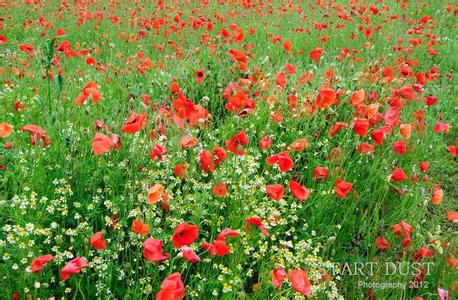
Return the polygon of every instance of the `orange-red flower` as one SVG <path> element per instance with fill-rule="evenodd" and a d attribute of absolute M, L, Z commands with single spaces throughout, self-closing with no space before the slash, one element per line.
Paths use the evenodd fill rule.
<path fill-rule="evenodd" d="M 245 154 L 245 150 L 246 149 L 242 148 L 248 144 L 248 140 L 246 135 L 244 131 L 240 131 L 240 132 L 236 134 L 231 138 L 227 140 L 226 141 L 226 146 L 228 151 L 234 154 L 239 155 L 243 155 Z"/>
<path fill-rule="evenodd" d="M 376 244 L 377 249 L 382 250 L 390 250 L 390 246 L 391 247 L 389 243 L 386 239 L 381 236 L 378 236 L 375 241 L 375 246 Z"/>
<path fill-rule="evenodd" d="M 212 173 L 214 170 L 214 166 L 211 153 L 208 150 L 204 149 L 201 154 L 200 156 L 200 160 L 199 160 L 202 171 L 206 173 Z"/>
<path fill-rule="evenodd" d="M 53 260 L 53 256 L 49 254 L 47 255 L 43 255 L 36 258 L 32 261 L 31 265 L 31 269 L 32 273 L 37 273 L 42 270 L 47 263 Z"/>
<path fill-rule="evenodd" d="M 143 253 L 144 258 L 148 261 L 153 261 L 151 262 L 157 263 L 161 261 L 166 260 L 171 256 L 167 253 L 163 253 L 163 242 L 160 240 L 155 239 L 151 238 L 147 238 L 142 244 L 143 248 L 144 248 Z"/>
<path fill-rule="evenodd" d="M 313 171 L 313 178 L 316 180 L 325 180 L 328 178 L 329 174 L 329 172 L 327 168 L 319 166 L 320 167 L 315 167 Z"/>
<path fill-rule="evenodd" d="M 146 126 L 147 113 L 143 113 L 140 115 L 136 113 L 132 110 L 129 118 L 123 126 L 122 125 L 121 131 L 133 134 L 145 128 Z"/>
<path fill-rule="evenodd" d="M 403 242 L 402 240 L 403 249 L 407 248 L 410 244 L 411 239 L 410 236 L 413 230 L 411 226 L 407 223 L 404 221 L 399 222 L 401 223 L 395 224 L 391 227 L 391 231 L 395 233 L 395 235 L 399 237 L 399 236 L 403 235 L 404 237 Z"/>
<path fill-rule="evenodd" d="M 164 187 L 160 184 L 154 184 L 149 188 L 148 195 L 148 201 L 150 204 L 154 204 L 158 202 L 162 197 L 164 192 Z"/>
<path fill-rule="evenodd" d="M 287 276 L 287 274 L 283 268 L 275 268 L 272 272 L 272 284 L 276 289 L 281 290 L 282 285 L 284 280 Z"/>
<path fill-rule="evenodd" d="M 113 146 L 113 142 L 111 138 L 102 133 L 97 133 L 94 138 L 92 144 L 92 148 L 95 155 L 99 155 L 110 151 Z"/>
<path fill-rule="evenodd" d="M 107 243 L 103 238 L 103 233 L 100 231 L 96 233 L 91 237 L 89 242 L 90 242 L 91 247 L 93 247 L 100 251 L 101 250 L 105 249 L 107 245 Z"/>
<path fill-rule="evenodd" d="M 318 61 L 322 55 L 323 53 L 323 49 L 319 47 L 317 47 L 317 48 L 311 51 L 310 52 L 309 54 L 311 59 L 316 62 L 318 62 Z"/>
<path fill-rule="evenodd" d="M 278 164 L 282 172 L 285 172 L 291 169 L 294 165 L 294 164 L 288 152 L 284 151 L 271 156 L 266 159 L 266 163 L 270 165 Z"/>
<path fill-rule="evenodd" d="M 98 85 L 94 82 L 90 81 L 87 85 L 83 87 L 81 94 L 77 96 L 76 100 L 75 98 L 75 103 L 79 106 L 83 105 L 87 98 L 91 97 L 93 105 L 99 102 L 101 98 L 101 93 L 100 93 Z"/>
<path fill-rule="evenodd" d="M 435 184 L 433 188 L 433 193 L 431 201 L 433 205 L 439 205 L 442 201 L 444 192 L 443 191 L 439 186 L 440 185 Z"/>
<path fill-rule="evenodd" d="M 352 183 L 348 182 L 346 182 L 338 178 L 337 180 L 336 178 L 336 183 L 335 190 L 337 197 L 342 198 L 343 198 L 351 191 L 352 187 Z"/>
<path fill-rule="evenodd" d="M 7 138 L 11 134 L 13 127 L 7 123 L 5 122 L 1 123 L 0 124 L 0 138 Z"/>
<path fill-rule="evenodd" d="M 391 180 L 394 182 L 398 182 L 406 180 L 408 177 L 402 168 L 399 168 L 394 171 L 391 176 Z"/>
<path fill-rule="evenodd" d="M 252 226 L 258 227 L 265 236 L 269 236 L 269 233 L 265 227 L 262 223 L 262 219 L 257 217 L 251 217 L 253 218 L 249 218 L 245 219 L 245 223 L 246 223 L 245 227 L 245 231 L 247 231 L 247 233 L 250 229 L 249 225 L 254 225 Z"/>
<path fill-rule="evenodd" d="M 145 236 L 149 233 L 150 229 L 148 225 L 136 219 L 132 222 L 132 231 L 143 236 Z"/>
<path fill-rule="evenodd" d="M 305 187 L 300 185 L 300 183 L 294 180 L 291 180 L 289 185 L 290 191 L 296 199 L 300 201 L 301 202 L 305 201 L 308 197 L 310 193 L 310 191 Z"/>
<path fill-rule="evenodd" d="M 174 233 L 173 232 L 172 241 L 173 245 L 177 248 L 181 248 L 183 246 L 188 246 L 192 244 L 197 238 L 199 229 L 196 225 L 188 224 L 189 223 L 185 223 L 178 225 Z"/>
<path fill-rule="evenodd" d="M 185 295 L 185 291 L 180 274 L 176 272 L 165 278 L 161 285 L 161 289 L 156 296 L 156 300 L 179 300 L 183 299 Z"/>
<path fill-rule="evenodd" d="M 221 182 L 217 182 L 214 186 L 213 189 L 213 193 L 217 196 L 221 197 L 225 197 L 228 193 L 228 191 L 225 183 Z"/>
<path fill-rule="evenodd" d="M 268 196 L 269 196 L 276 201 L 280 201 L 283 198 L 284 194 L 284 189 L 283 185 L 279 184 L 275 184 L 271 185 L 266 185 L 266 192 Z"/>
<path fill-rule="evenodd" d="M 184 246 L 180 249 L 182 249 L 182 254 L 183 258 L 189 262 L 194 264 L 200 262 L 200 258 L 191 248 L 187 246 Z"/>
<path fill-rule="evenodd" d="M 289 279 L 294 290 L 310 299 L 311 295 L 311 291 L 310 282 L 306 273 L 306 272 L 300 269 L 299 269 L 288 271 Z"/>
<path fill-rule="evenodd" d="M 62 268 L 60 272 L 62 280 L 65 281 L 72 275 L 80 273 L 82 269 L 88 265 L 86 261 L 87 260 L 85 260 L 79 256 L 77 256 L 77 257 L 71 260 Z"/>

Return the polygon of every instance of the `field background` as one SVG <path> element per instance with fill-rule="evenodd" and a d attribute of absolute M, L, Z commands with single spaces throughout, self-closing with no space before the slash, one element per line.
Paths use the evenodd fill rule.
<path fill-rule="evenodd" d="M 286 278 L 280 291 L 272 286 L 271 278 L 274 267 L 305 270 L 312 285 L 312 297 L 358 299 L 437 299 L 439 287 L 457 296 L 456 212 L 458 195 L 457 182 L 456 78 L 457 50 L 456 3 L 443 1 L 164 1 L 7 1 L 0 4 L 0 81 L 0 121 L 13 126 L 11 133 L 0 139 L 0 260 L 0 299 L 55 296 L 73 299 L 153 299 L 166 276 L 179 271 L 188 298 L 273 299 L 301 297 Z M 415 275 L 338 276 L 325 277 L 331 270 L 329 262 L 386 262 L 413 263 L 420 248 L 432 251 L 422 262 L 434 262 L 434 267 L 415 289 L 370 289 L 357 287 L 357 282 L 411 282 Z M 227 146 L 226 141 L 243 130 L 247 137 L 244 156 L 227 152 L 226 160 L 211 173 L 203 172 L 200 161 L 202 151 Z M 199 237 L 191 247 L 202 259 L 197 265 L 185 261 L 170 240 L 178 224 L 187 222 L 199 226 Z M 222 257 L 209 255 L 199 244 L 213 241 L 224 228 L 238 229 L 238 237 L 226 239 L 231 253 Z M 171 258 L 157 264 L 144 260 L 142 243 L 148 236 L 162 241 Z M 236 112 L 227 110 L 224 94 L 230 83 L 257 103 L 254 109 L 242 107 Z M 177 112 L 175 83 L 193 107 L 200 105 L 209 113 L 195 122 Z M 120 137 L 121 147 L 96 156 L 91 146 L 97 132 Z M 386 111 L 395 106 L 400 115 L 380 145 L 375 145 L 370 132 L 387 124 Z M 61 280 L 60 271 L 71 258 L 82 256 L 90 265 L 66 281 Z M 266 158 L 287 150 L 295 166 L 286 172 L 266 163 Z M 380 104 L 365 136 L 355 134 L 353 119 L 368 119 L 367 110 L 372 103 Z M 405 250 L 391 227 L 403 220 L 412 226 L 411 244 Z M 132 112 L 148 116 L 140 131 L 132 134 L 120 130 Z M 82 106 L 76 105 L 75 100 L 90 81 L 96 83 L 102 97 L 96 104 L 90 95 Z M 321 109 L 314 106 L 321 90 L 336 90 L 339 100 Z M 306 201 L 300 202 L 288 190 L 292 178 L 311 191 Z M 148 201 L 148 190 L 154 183 L 162 185 L 168 198 L 152 205 Z M 50 253 L 55 258 L 36 275 L 29 272 L 32 259 Z M 265 185 L 282 184 L 286 190 L 282 200 L 275 201 L 265 193 Z M 89 245 L 89 238 L 101 230 L 108 245 L 100 252 Z M 352 190 L 342 199 L 335 195 L 337 178 L 352 183 Z M 246 218 L 259 217 L 271 235 L 265 236 L 254 225 L 246 232 Z M 144 236 L 131 232 L 134 218 L 150 226 L 149 234 Z M 24 125 L 39 125 L 46 135 L 37 134 L 34 146 Z M 314 180 L 314 168 L 321 166 L 330 170 L 327 180 Z M 216 182 L 225 182 L 229 193 L 221 198 L 212 191 Z M 399 167 L 409 176 L 406 181 L 394 182 L 390 176 Z M 193 136 L 198 143 L 186 150 L 179 146 L 184 136 Z M 380 250 L 374 242 L 381 235 L 392 245 L 389 250 Z M 364 90 L 364 98 L 358 106 L 350 103 L 354 91 Z M 247 65 L 231 58 L 231 49 L 243 51 Z M 157 144 L 167 148 L 161 160 L 150 155 Z M 367 155 L 356 150 L 363 143 L 374 145 L 375 152 Z M 394 142 L 406 141 L 406 153 L 401 155 L 393 150 Z M 176 176 L 174 167 L 187 164 L 187 179 Z M 412 124 L 411 138 L 401 135 L 399 124 Z M 432 196 L 439 187 L 444 192 L 441 204 L 433 205 Z M 270 137 L 273 145 L 264 151 L 258 146 L 264 135 Z M 328 132 L 339 121 L 348 125 L 331 137 Z M 300 138 L 308 140 L 299 152 L 289 145 Z M 321 47 L 322 55 L 314 62 L 309 52 Z M 430 162 L 428 171 L 420 171 L 420 162 Z M 196 71 L 202 69 L 205 75 L 199 84 Z M 294 75 L 285 70 L 287 64 L 295 66 Z M 285 74 L 285 85 L 279 80 L 278 73 Z M 438 97 L 432 106 L 426 96 Z M 401 92 L 406 86 L 413 99 Z M 292 95 L 298 103 L 292 108 Z M 105 125 L 96 127 L 96 119 Z"/>

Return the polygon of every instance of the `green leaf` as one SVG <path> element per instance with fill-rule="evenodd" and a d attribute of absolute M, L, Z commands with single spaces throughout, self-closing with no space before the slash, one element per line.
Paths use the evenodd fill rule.
<path fill-rule="evenodd" d="M 63 79 L 61 75 L 57 75 L 55 78 L 55 83 L 57 90 L 58 88 L 58 93 L 60 93 L 62 89 Z"/>

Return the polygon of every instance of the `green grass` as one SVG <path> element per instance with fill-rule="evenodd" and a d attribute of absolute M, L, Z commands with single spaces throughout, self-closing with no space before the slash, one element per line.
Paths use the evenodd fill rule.
<path fill-rule="evenodd" d="M 237 299 L 287 299 L 299 296 L 286 279 L 280 292 L 271 285 L 271 271 L 277 267 L 306 270 L 312 284 L 314 298 L 365 299 L 371 293 L 357 282 L 401 282 L 408 285 L 414 275 L 341 275 L 321 284 L 322 271 L 331 272 L 328 262 L 413 262 L 413 253 L 427 246 L 434 254 L 421 262 L 435 263 L 421 287 L 402 289 L 372 289 L 377 299 L 437 298 L 437 288 L 448 290 L 454 298 L 458 275 L 446 260 L 456 255 L 456 225 L 447 220 L 447 212 L 457 210 L 457 161 L 447 148 L 457 144 L 456 117 L 456 19 L 445 1 L 409 2 L 404 10 L 398 1 L 362 1 L 352 10 L 348 1 L 324 1 L 322 9 L 311 0 L 293 4 L 303 9 L 300 14 L 281 2 L 245 9 L 242 5 L 210 4 L 164 1 L 167 5 L 162 11 L 154 2 L 119 1 L 111 6 L 100 0 L 86 6 L 70 2 L 66 9 L 54 0 L 35 5 L 5 3 L 0 31 L 8 40 L 0 49 L 1 64 L 0 121 L 14 126 L 11 136 L 0 139 L 0 164 L 8 168 L 0 171 L 0 251 L 2 255 L 0 287 L 6 300 L 17 290 L 21 298 L 61 296 L 71 299 L 147 299 L 156 296 L 165 277 L 179 271 L 187 297 Z M 369 133 L 385 123 L 374 125 L 365 137 L 358 137 L 349 126 L 330 138 L 327 131 L 338 121 L 351 124 L 357 110 L 348 102 L 352 91 L 377 92 L 378 111 L 384 116 L 394 92 L 405 85 L 418 83 L 414 75 L 402 79 L 400 69 L 409 58 L 418 62 L 412 71 L 426 73 L 435 65 L 441 77 L 427 82 L 414 100 L 403 100 L 400 123 L 415 123 L 414 112 L 424 109 L 424 132 L 413 129 L 411 139 L 402 139 L 397 125 L 370 157 L 355 151 L 360 143 L 373 143 Z M 203 126 L 176 126 L 172 118 L 160 117 L 159 106 L 166 106 L 175 114 L 170 84 L 174 77 L 187 98 L 204 107 L 210 115 Z M 262 91 L 262 84 L 252 80 L 248 97 L 261 90 L 254 110 L 245 118 L 226 110 L 223 91 L 229 83 L 257 74 L 269 87 Z M 245 156 L 229 155 L 211 175 L 203 173 L 199 164 L 200 150 L 226 145 L 225 141 L 244 129 L 248 138 Z M 170 240 L 177 224 L 186 222 L 199 226 L 199 237 L 192 247 L 202 260 L 194 266 L 182 259 Z M 143 259 L 141 243 L 147 238 L 131 232 L 131 223 L 136 217 L 151 227 L 148 237 L 162 240 L 170 259 L 156 265 Z M 121 137 L 121 149 L 95 156 L 91 147 L 97 119 Z M 289 151 L 295 167 L 286 173 L 265 163 L 266 158 L 287 149 L 298 138 L 307 138 L 311 146 L 300 152 Z M 212 242 L 226 226 L 239 231 L 239 237 L 226 239 L 232 253 L 222 257 L 211 256 L 200 247 L 202 241 Z M 340 91 L 339 104 L 309 113 L 308 108 L 324 85 Z M 85 63 L 87 56 L 67 57 L 53 47 L 68 39 L 73 50 L 85 49 L 107 70 L 99 71 Z M 89 81 L 97 82 L 103 98 L 96 104 L 75 105 L 74 100 Z M 146 127 L 133 135 L 120 131 L 132 111 L 149 113 Z M 90 265 L 64 283 L 58 273 L 71 258 L 83 256 Z M 148 187 L 156 183 L 162 184 L 168 197 L 169 212 L 147 202 Z M 401 259 L 402 239 L 389 230 L 403 219 L 413 227 L 412 242 Z M 45 129 L 52 144 L 31 146 L 29 134 L 20 131 L 26 124 L 35 124 Z M 226 43 L 219 32 L 233 23 L 246 34 L 243 43 Z M 289 193 L 289 180 L 295 179 L 312 192 L 302 204 Z M 27 272 L 33 258 L 49 253 L 55 257 L 38 275 Z M 286 196 L 278 203 L 265 195 L 265 184 L 284 184 Z M 274 77 L 289 63 L 294 65 L 297 73 L 287 76 L 287 87 L 277 90 Z M 245 218 L 260 216 L 271 234 L 266 238 L 255 226 L 245 233 Z M 235 48 L 248 54 L 247 71 L 240 71 L 227 52 Z M 334 191 L 337 177 L 352 183 L 354 189 L 343 199 L 337 198 Z M 402 167 L 409 176 L 418 175 L 418 181 L 391 182 L 392 166 Z M 108 247 L 100 252 L 90 246 L 88 240 L 97 231 L 103 231 Z M 136 69 L 139 52 L 151 59 L 153 68 L 141 75 Z M 211 193 L 215 182 L 226 182 L 230 194 L 221 199 Z M 194 149 L 180 150 L 180 139 L 187 134 L 200 141 Z M 150 159 L 151 148 L 158 143 L 168 148 L 162 161 Z M 331 173 L 326 181 L 313 180 L 313 168 L 324 165 Z M 445 191 L 441 205 L 432 205 L 431 200 L 434 183 Z M 157 30 L 142 27 L 143 22 L 159 17 L 169 21 Z M 394 141 L 408 141 L 407 154 L 400 155 L 391 150 Z M 374 244 L 377 237 L 383 236 L 391 243 L 391 250 L 379 251 Z M 380 83 L 384 67 L 393 67 L 395 81 Z M 176 31 L 169 29 L 178 10 L 186 27 Z M 175 177 L 173 167 L 187 163 L 187 180 Z M 213 29 L 191 27 L 200 16 L 212 21 Z M 272 147 L 262 152 L 257 144 L 265 134 L 272 138 Z M 432 133 L 439 119 L 450 125 L 449 133 Z M 325 49 L 318 63 L 311 60 L 308 53 L 317 47 Z M 311 70 L 315 78 L 303 85 L 297 84 L 300 75 Z M 299 108 L 291 111 L 286 97 L 296 92 Z M 34 44 L 33 58 L 18 49 L 21 44 Z M 201 84 L 196 83 L 194 72 L 203 66 L 206 76 Z M 440 98 L 432 107 L 424 105 L 427 94 Z M 292 53 L 288 56 L 281 45 L 284 40 L 292 41 Z M 418 168 L 421 161 L 431 162 L 428 173 L 422 173 Z M 271 112 L 284 114 L 280 124 L 271 120 Z M 110 228 L 109 222 L 114 213 L 119 216 L 117 228 Z M 141 94 L 149 95 L 152 103 L 148 107 L 141 102 Z M 336 59 L 343 47 L 351 53 L 340 61 Z M 340 148 L 340 158 L 328 159 L 334 148 Z M 27 105 L 26 109 L 15 111 L 14 101 Z M 45 29 L 38 21 L 41 15 L 51 26 Z M 418 22 L 424 15 L 433 17 L 426 25 Z M 331 81 L 324 75 L 331 67 L 335 74 Z M 314 25 L 326 22 L 329 27 L 319 31 Z M 422 39 L 420 46 L 411 47 L 411 39 Z M 56 29 L 63 28 L 67 34 L 56 38 Z M 209 34 L 210 44 L 201 43 L 203 34 Z M 137 42 L 125 42 L 130 33 L 136 36 Z M 76 24 L 83 15 L 92 16 L 80 25 Z M 431 36 L 436 36 L 436 45 L 427 47 Z M 228 19 L 223 23 L 215 19 L 215 13 Z M 372 27 L 372 37 L 363 35 L 367 27 Z M 274 44 L 268 34 L 283 38 Z M 23 71 L 22 77 L 12 73 L 14 67 Z M 159 136 L 160 126 L 166 128 L 165 138 Z M 171 41 L 175 43 L 182 57 L 177 57 Z M 380 11 L 376 15 L 368 8 L 371 4 Z M 427 54 L 429 48 L 436 49 L 439 55 Z M 138 37 L 138 30 L 145 30 L 146 38 Z M 112 23 L 113 14 L 123 23 Z M 10 141 L 14 145 L 10 150 L 3 146 Z M 337 16 L 348 15 L 352 21 L 342 19 Z M 395 192 L 395 187 L 404 191 L 402 196 Z M 270 96 L 276 97 L 273 105 L 268 102 Z M 25 224 L 34 224 L 28 233 Z M 56 58 L 61 66 L 50 64 Z M 398 45 L 403 51 L 392 51 Z M 47 79 L 48 71 L 55 76 Z"/>

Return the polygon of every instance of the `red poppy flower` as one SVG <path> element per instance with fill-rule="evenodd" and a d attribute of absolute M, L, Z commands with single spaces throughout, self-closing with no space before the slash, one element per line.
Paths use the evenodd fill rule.
<path fill-rule="evenodd" d="M 310 147 L 310 145 L 309 141 L 305 138 L 301 138 L 292 142 L 289 146 L 289 148 L 297 152 L 299 152 L 305 149 Z"/>
<path fill-rule="evenodd" d="M 315 48 L 317 49 L 311 50 L 309 54 L 311 59 L 316 62 L 318 62 L 318 61 L 322 55 L 323 53 L 323 49 L 319 47 Z"/>
<path fill-rule="evenodd" d="M 234 39 L 236 43 L 242 43 L 244 40 L 244 34 L 243 30 L 239 28 L 240 29 L 236 29 L 233 34 Z"/>
<path fill-rule="evenodd" d="M 7 123 L 3 122 L 4 123 L 0 123 L 0 138 L 7 138 L 11 134 L 13 127 Z"/>
<path fill-rule="evenodd" d="M 6 36 L 5 36 L 2 34 L 0 34 L 0 45 L 5 45 L 7 43 L 7 39 Z"/>
<path fill-rule="evenodd" d="M 150 204 L 154 204 L 156 203 L 163 197 L 164 193 L 164 187 L 160 184 L 155 184 L 151 186 L 148 191 L 148 201 Z"/>
<path fill-rule="evenodd" d="M 238 112 L 242 109 L 248 106 L 249 100 L 245 93 L 241 92 L 239 92 L 234 95 L 229 97 L 228 102 L 225 106 L 228 111 L 234 112 Z"/>
<path fill-rule="evenodd" d="M 336 183 L 335 190 L 337 197 L 342 198 L 343 198 L 351 191 L 352 187 L 352 183 L 343 181 L 342 180 L 338 178 L 337 180 L 336 178 Z"/>
<path fill-rule="evenodd" d="M 214 147 L 212 151 L 213 159 L 214 166 L 217 167 L 223 162 L 225 161 L 226 157 L 226 152 L 224 148 L 222 147 Z"/>
<path fill-rule="evenodd" d="M 400 114 L 397 108 L 396 107 L 392 107 L 385 113 L 384 118 L 385 124 L 392 128 L 396 127 L 397 125 L 398 123 L 399 125 Z"/>
<path fill-rule="evenodd" d="M 337 94 L 335 90 L 329 89 L 322 89 L 324 90 L 320 90 L 316 98 L 314 105 L 318 108 L 323 110 L 329 107 L 337 101 Z"/>
<path fill-rule="evenodd" d="M 421 162 L 420 164 L 420 168 L 422 172 L 428 172 L 430 163 L 428 162 Z"/>
<path fill-rule="evenodd" d="M 167 148 L 166 147 L 159 144 L 154 144 L 151 152 L 150 153 L 150 160 L 155 160 L 153 159 L 157 158 L 160 160 L 162 160 L 162 156 L 167 152 Z"/>
<path fill-rule="evenodd" d="M 185 164 L 179 164 L 174 167 L 174 171 L 175 175 L 183 179 L 187 177 L 186 173 L 187 169 L 187 165 Z"/>
<path fill-rule="evenodd" d="M 120 136 L 116 134 L 112 134 L 111 138 L 113 146 L 113 147 L 115 150 L 116 151 L 120 149 L 121 145 L 121 141 Z"/>
<path fill-rule="evenodd" d="M 391 176 L 391 180 L 394 182 L 398 182 L 406 180 L 408 177 L 402 168 L 399 168 L 394 171 Z"/>
<path fill-rule="evenodd" d="M 176 113 L 176 117 L 178 117 L 179 123 L 182 128 L 184 125 L 183 123 L 186 119 L 190 125 L 194 126 L 198 125 L 203 125 L 208 116 L 208 111 L 201 106 L 195 104 L 184 96 L 183 94 L 179 93 L 176 98 L 173 102 L 173 106 Z"/>
<path fill-rule="evenodd" d="M 385 135 L 385 131 L 383 128 L 380 128 L 372 130 L 370 134 L 372 139 L 376 145 L 379 145 L 383 143 Z"/>
<path fill-rule="evenodd" d="M 100 231 L 96 233 L 90 238 L 90 245 L 100 251 L 101 250 L 105 249 L 107 245 L 107 243 L 103 238 L 103 233 Z"/>
<path fill-rule="evenodd" d="M 375 152 L 375 148 L 371 144 L 365 143 L 360 143 L 362 144 L 358 145 L 357 150 L 358 152 L 363 154 L 365 155 L 369 155 Z"/>
<path fill-rule="evenodd" d="M 206 76 L 204 70 L 204 69 L 202 66 L 199 70 L 195 71 L 196 78 L 196 82 L 199 84 L 201 83 Z"/>
<path fill-rule="evenodd" d="M 230 228 L 225 228 L 217 237 L 216 239 L 219 240 L 225 240 L 227 236 L 228 237 L 234 238 L 238 236 L 238 231 L 234 230 Z"/>
<path fill-rule="evenodd" d="M 276 289 L 281 290 L 282 285 L 284 280 L 287 276 L 287 274 L 283 268 L 275 268 L 272 272 L 272 284 Z"/>
<path fill-rule="evenodd" d="M 390 245 L 388 241 L 384 238 L 382 236 L 378 236 L 375 241 L 375 246 L 376 244 L 377 249 L 382 250 L 390 250 Z"/>
<path fill-rule="evenodd" d="M 329 135 L 331 138 L 341 130 L 341 128 L 347 128 L 348 126 L 348 124 L 344 122 L 336 122 L 336 124 L 332 126 L 330 130 L 329 131 Z"/>
<path fill-rule="evenodd" d="M 49 254 L 47 255 L 43 255 L 38 257 L 33 260 L 32 259 L 31 268 L 32 273 L 37 273 L 43 269 L 44 267 L 44 265 L 53 260 L 53 256 Z"/>
<path fill-rule="evenodd" d="M 448 133 L 449 131 L 449 125 L 441 121 L 440 121 L 436 123 L 434 127 L 434 133 L 441 133 L 439 132 Z"/>
<path fill-rule="evenodd" d="M 329 172 L 327 168 L 318 166 L 320 167 L 318 167 L 314 168 L 313 173 L 313 178 L 316 180 L 325 180 L 328 178 L 329 174 Z"/>
<path fill-rule="evenodd" d="M 92 148 L 95 155 L 99 155 L 110 151 L 113 146 L 113 142 L 111 138 L 102 133 L 97 133 L 94 138 L 92 144 Z"/>
<path fill-rule="evenodd" d="M 132 231 L 143 236 L 145 236 L 149 233 L 150 229 L 148 225 L 136 219 L 132 222 Z"/>
<path fill-rule="evenodd" d="M 288 55 L 291 53 L 292 45 L 291 41 L 287 40 L 283 42 L 282 45 L 282 46 L 285 50 Z"/>
<path fill-rule="evenodd" d="M 414 90 L 412 86 L 413 85 L 406 85 L 397 91 L 397 94 L 402 97 L 402 98 L 407 100 L 411 100 L 415 98 Z"/>
<path fill-rule="evenodd" d="M 369 121 L 366 119 L 357 119 L 352 121 L 353 125 L 353 129 L 355 133 L 361 137 L 363 137 L 367 134 L 369 126 Z"/>
<path fill-rule="evenodd" d="M 406 147 L 407 143 L 404 141 L 396 141 L 393 145 L 393 150 L 398 154 L 402 155 L 406 153 Z"/>
<path fill-rule="evenodd" d="M 46 131 L 36 125 L 30 124 L 23 127 L 21 128 L 22 132 L 28 132 L 31 134 L 30 137 L 30 141 L 32 145 L 36 145 L 35 144 L 38 138 L 42 140 L 45 147 L 49 145 L 50 143 L 46 136 Z"/>
<path fill-rule="evenodd" d="M 267 230 L 262 223 L 262 219 L 255 217 L 251 217 L 253 218 L 249 218 L 245 219 L 245 224 L 246 222 L 245 229 L 248 232 L 250 229 L 249 225 L 252 225 L 258 227 L 265 236 L 269 236 L 269 234 Z"/>
<path fill-rule="evenodd" d="M 278 164 L 282 172 L 285 172 L 293 168 L 294 164 L 290 157 L 289 153 L 286 151 L 282 152 L 281 152 L 269 157 L 266 159 L 266 163 L 271 166 L 275 164 Z"/>
<path fill-rule="evenodd" d="M 228 191 L 225 183 L 221 182 L 217 182 L 214 186 L 213 191 L 214 194 L 220 197 L 225 197 L 227 195 Z"/>
<path fill-rule="evenodd" d="M 417 263 L 425 258 L 430 258 L 433 254 L 433 252 L 427 247 L 422 247 L 424 248 L 420 248 L 413 256 L 413 258 Z"/>
<path fill-rule="evenodd" d="M 279 184 L 276 184 L 272 185 L 266 185 L 266 191 L 267 195 L 274 199 L 275 201 L 279 201 L 283 198 L 284 194 L 284 189 L 283 185 Z"/>
<path fill-rule="evenodd" d="M 141 95 L 142 103 L 147 106 L 150 104 L 151 100 L 149 96 L 144 94 Z"/>
<path fill-rule="evenodd" d="M 264 151 L 271 147 L 272 143 L 272 141 L 270 137 L 269 136 L 265 136 L 260 140 L 259 144 L 259 148 Z"/>
<path fill-rule="evenodd" d="M 404 221 L 399 222 L 401 223 L 395 224 L 391 227 L 391 231 L 395 233 L 395 235 L 399 237 L 399 236 L 403 235 L 404 237 L 403 242 L 402 240 L 403 249 L 407 248 L 409 245 L 411 240 L 410 237 L 410 232 L 411 234 L 413 230 L 412 228 L 409 224 Z"/>
<path fill-rule="evenodd" d="M 425 98 L 425 102 L 427 106 L 433 106 L 438 100 L 438 98 L 436 97 L 434 97 L 430 95 L 429 95 Z"/>
<path fill-rule="evenodd" d="M 285 69 L 289 75 L 291 75 L 295 74 L 296 70 L 294 65 L 288 63 L 288 64 L 285 65 Z"/>
<path fill-rule="evenodd" d="M 200 156 L 200 160 L 199 160 L 202 171 L 206 173 L 212 173 L 214 170 L 214 166 L 211 153 L 208 151 L 204 149 L 201 154 Z"/>
<path fill-rule="evenodd" d="M 139 115 L 132 111 L 129 118 L 126 122 L 121 129 L 124 133 L 125 132 L 133 134 L 145 128 L 146 126 L 147 113 L 142 113 L 144 114 Z"/>
<path fill-rule="evenodd" d="M 185 291 L 180 274 L 176 272 L 165 278 L 161 285 L 161 289 L 156 296 L 156 300 L 179 300 L 183 299 L 185 295 Z"/>
<path fill-rule="evenodd" d="M 294 180 L 291 180 L 289 185 L 290 191 L 296 199 L 300 201 L 301 202 L 305 201 L 308 197 L 310 193 L 310 192 L 307 188 L 300 185 L 300 183 Z"/>
<path fill-rule="evenodd" d="M 184 246 L 180 249 L 182 249 L 182 255 L 184 259 L 193 264 L 200 262 L 200 258 L 191 248 L 187 246 Z"/>
<path fill-rule="evenodd" d="M 61 36 L 65 35 L 65 30 L 63 28 L 59 28 L 56 30 L 56 34 L 59 36 Z"/>
<path fill-rule="evenodd" d="M 244 155 L 245 153 L 245 149 L 243 149 L 243 146 L 246 146 L 248 143 L 247 137 L 244 131 L 241 131 L 230 139 L 226 140 L 226 144 L 227 150 L 234 154 L 239 155 Z"/>
<path fill-rule="evenodd" d="M 286 75 L 283 73 L 278 73 L 275 78 L 275 80 L 276 84 L 282 88 L 285 88 L 287 84 L 286 79 Z"/>
<path fill-rule="evenodd" d="M 230 251 L 226 243 L 225 239 L 221 239 L 219 240 L 215 240 L 211 243 L 206 242 L 202 242 L 201 245 L 210 255 L 222 256 L 230 254 Z"/>
<path fill-rule="evenodd" d="M 16 100 L 14 103 L 14 107 L 15 111 L 18 111 L 23 110 L 27 108 L 28 107 L 20 102 L 21 101 Z"/>
<path fill-rule="evenodd" d="M 303 270 L 298 269 L 294 270 L 288 271 L 289 279 L 294 290 L 301 294 L 306 296 L 308 298 L 312 297 L 311 296 L 311 291 L 310 282 L 307 275 Z"/>
<path fill-rule="evenodd" d="M 400 137 L 408 139 L 411 137 L 412 125 L 408 124 L 400 124 Z"/>
<path fill-rule="evenodd" d="M 78 256 L 77 257 L 71 260 L 62 268 L 60 272 L 62 280 L 65 281 L 72 275 L 80 273 L 81 270 L 88 265 L 86 261 L 82 258 Z"/>
<path fill-rule="evenodd" d="M 172 242 L 176 248 L 180 248 L 183 246 L 188 246 L 190 245 L 197 239 L 198 235 L 198 230 L 199 232 L 198 226 L 186 223 L 185 223 L 178 225 L 172 237 Z"/>
<path fill-rule="evenodd" d="M 433 190 L 432 200 L 431 201 L 433 205 L 439 205 L 442 201 L 444 192 L 443 191 L 439 186 L 440 185 L 435 184 Z"/>
<path fill-rule="evenodd" d="M 182 138 L 180 142 L 180 148 L 183 149 L 191 149 L 198 145 L 198 140 L 194 137 L 192 136 L 186 136 Z"/>
<path fill-rule="evenodd" d="M 352 96 L 351 96 L 349 101 L 352 105 L 356 106 L 360 104 L 365 100 L 366 96 L 366 94 L 364 90 L 358 90 L 354 92 L 353 92 Z"/>
<path fill-rule="evenodd" d="M 230 55 L 232 60 L 235 60 L 242 63 L 247 63 L 247 59 L 246 56 L 243 51 L 238 50 L 234 49 L 230 49 L 229 52 Z"/>
<path fill-rule="evenodd" d="M 76 97 L 75 103 L 79 106 L 83 105 L 87 98 L 91 97 L 93 105 L 99 102 L 101 98 L 101 93 L 100 93 L 98 85 L 94 82 L 90 82 L 85 86 L 83 87 L 82 92 L 77 98 Z"/>
<path fill-rule="evenodd" d="M 171 256 L 167 253 L 163 253 L 163 242 L 160 240 L 155 239 L 151 238 L 147 238 L 142 244 L 143 248 L 144 248 L 143 253 L 144 258 L 148 261 L 153 261 L 151 262 L 157 263 L 161 261 L 166 260 Z"/>
<path fill-rule="evenodd" d="M 454 211 L 448 211 L 447 213 L 447 217 L 448 221 L 452 223 L 456 223 L 458 220 L 458 212 Z"/>

